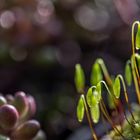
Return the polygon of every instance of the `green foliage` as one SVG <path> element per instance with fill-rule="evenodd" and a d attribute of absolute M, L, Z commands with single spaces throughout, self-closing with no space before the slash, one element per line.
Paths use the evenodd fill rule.
<path fill-rule="evenodd" d="M 138 25 L 138 29 L 136 35 L 136 49 L 140 49 L 140 22 Z"/>
<path fill-rule="evenodd" d="M 120 96 L 120 90 L 121 84 L 120 86 L 120 81 L 119 77 L 116 77 L 113 85 L 114 94 L 116 98 L 119 98 Z"/>
<path fill-rule="evenodd" d="M 130 86 L 132 82 L 132 74 L 130 64 L 129 65 L 130 60 L 128 60 L 125 67 L 125 79 L 127 83 L 128 86 Z"/>
<path fill-rule="evenodd" d="M 84 104 L 83 95 L 81 95 L 79 101 L 78 100 L 77 111 L 77 117 L 79 122 L 82 122 L 84 117 L 85 108 Z"/>
<path fill-rule="evenodd" d="M 93 64 L 92 68 L 91 77 L 91 85 L 97 85 L 97 83 L 101 81 L 103 79 L 102 72 L 100 68 L 100 64 L 99 66 L 98 61 L 97 61 Z"/>
<path fill-rule="evenodd" d="M 91 107 L 90 109 L 92 121 L 95 123 L 98 123 L 100 117 L 100 113 L 99 104 L 95 104 L 97 105 Z"/>
<path fill-rule="evenodd" d="M 125 139 L 130 140 L 140 140 L 140 113 L 139 104 L 138 107 L 138 114 L 134 112 L 134 108 L 132 111 L 130 104 L 129 106 L 129 100 L 127 90 L 127 86 L 126 88 L 125 82 L 126 81 L 129 87 L 132 83 L 132 78 L 134 81 L 137 98 L 140 105 L 140 95 L 139 97 L 140 89 L 139 81 L 140 79 L 140 55 L 136 53 L 136 49 L 140 49 L 140 23 L 137 21 L 133 23 L 132 30 L 132 52 L 131 59 L 127 61 L 125 68 L 125 81 L 122 75 L 118 74 L 116 78 L 112 81 L 110 76 L 102 59 L 97 59 L 95 63 L 94 63 L 92 67 L 91 78 L 91 85 L 94 85 L 93 86 L 89 88 L 86 96 L 86 102 L 85 99 L 81 99 L 85 97 L 82 95 L 79 101 L 77 109 L 77 116 L 80 123 L 83 119 L 84 115 L 84 110 L 86 109 L 88 116 L 89 123 L 91 121 L 89 115 L 89 110 L 90 112 L 91 118 L 93 122 L 94 123 L 98 123 L 100 118 L 100 106 L 103 114 L 103 117 L 108 121 L 114 130 L 111 131 L 108 136 L 112 139 L 115 140 L 121 140 Z M 114 121 L 110 115 L 107 108 L 106 109 L 106 104 L 102 96 L 102 84 L 104 85 L 106 89 L 108 94 L 107 99 L 109 104 L 110 110 L 111 108 L 115 112 L 113 116 L 116 115 L 117 118 L 119 114 L 120 113 L 118 109 L 119 107 L 120 109 L 121 101 L 120 99 L 121 87 L 122 84 L 125 102 L 127 104 L 129 113 L 128 114 L 122 109 L 124 116 L 125 119 L 122 125 L 116 125 Z M 136 42 L 134 43 L 135 38 L 134 35 L 135 31 L 134 33 L 135 25 L 138 24 L 138 28 L 136 36 Z M 117 124 L 121 123 L 119 122 L 121 118 L 121 117 L 120 115 Z M 87 103 L 89 107 L 87 109 L 86 104 L 86 103 L 87 101 Z M 103 79 L 103 74 L 104 76 L 105 81 L 101 80 Z"/>
<path fill-rule="evenodd" d="M 84 90 L 85 84 L 85 77 L 84 72 L 80 64 L 76 64 L 75 69 L 75 84 L 78 92 L 80 93 Z"/>
<path fill-rule="evenodd" d="M 135 122 L 133 119 L 131 115 L 129 114 L 127 114 L 127 119 L 129 120 L 129 124 L 126 119 L 125 121 L 124 119 L 124 122 L 122 126 L 119 126 L 120 130 L 121 129 L 123 130 L 121 131 L 123 136 L 124 136 L 126 140 L 139 140 L 140 138 L 140 110 L 139 105 L 134 104 L 132 105 L 133 109 L 133 113 L 135 116 Z M 111 140 L 123 140 L 123 139 L 116 131 L 112 130 L 109 134 Z"/>

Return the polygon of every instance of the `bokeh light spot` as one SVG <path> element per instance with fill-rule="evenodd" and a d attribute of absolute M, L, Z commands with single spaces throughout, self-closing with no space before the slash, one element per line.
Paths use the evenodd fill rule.
<path fill-rule="evenodd" d="M 0 24 L 3 28 L 7 28 L 7 29 L 13 26 L 15 22 L 15 16 L 13 12 L 11 11 L 5 11 L 1 14 L 0 19 Z"/>
<path fill-rule="evenodd" d="M 109 15 L 107 11 L 100 9 L 94 9 L 91 7 L 87 5 L 86 5 L 79 7 L 79 9 L 77 9 L 74 16 L 77 23 L 84 28 L 91 31 L 95 31 L 103 29 L 106 27 L 109 21 Z"/>
<path fill-rule="evenodd" d="M 9 53 L 10 53 L 11 58 L 16 61 L 22 61 L 26 59 L 27 55 L 28 54 L 26 49 L 17 47 L 12 47 L 14 48 L 11 48 Z"/>

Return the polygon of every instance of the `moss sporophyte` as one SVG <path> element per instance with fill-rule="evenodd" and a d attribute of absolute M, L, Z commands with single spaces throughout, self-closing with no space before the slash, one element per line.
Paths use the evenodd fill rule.
<path fill-rule="evenodd" d="M 126 63 L 124 74 L 124 78 L 120 73 L 113 79 L 108 72 L 104 62 L 100 57 L 95 62 L 92 67 L 90 80 L 91 86 L 86 92 L 85 87 L 85 77 L 83 68 L 80 64 L 76 64 L 75 69 L 75 82 L 76 88 L 78 93 L 80 93 L 80 97 L 77 106 L 77 117 L 79 122 L 82 122 L 85 114 L 86 114 L 93 138 L 93 140 L 105 139 L 118 140 L 140 140 L 140 55 L 137 53 L 140 48 L 140 21 L 135 21 L 132 26 L 132 54 L 130 58 Z M 111 131 L 107 130 L 105 138 L 102 138 L 96 134 L 93 124 L 99 123 L 100 119 L 104 122 L 108 122 L 112 128 Z M 135 91 L 137 99 L 137 103 L 132 106 L 130 103 L 128 94 L 127 87 L 132 85 L 132 81 L 135 86 Z M 106 103 L 104 97 L 107 97 L 108 106 Z M 110 108 L 110 112 L 112 109 L 114 113 L 110 113 L 108 108 Z M 114 117 L 119 118 L 116 122 Z M 106 89 L 105 93 L 102 89 Z M 106 93 L 107 96 L 102 95 Z M 123 102 L 121 97 L 124 98 Z M 134 33 L 136 29 L 136 34 Z M 126 106 L 128 108 L 125 108 L 125 104 Z"/>

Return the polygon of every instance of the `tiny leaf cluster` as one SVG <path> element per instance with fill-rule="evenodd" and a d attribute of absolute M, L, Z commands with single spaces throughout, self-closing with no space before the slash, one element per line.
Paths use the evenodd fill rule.
<path fill-rule="evenodd" d="M 29 119 L 35 114 L 36 110 L 36 104 L 34 98 L 30 95 L 26 95 L 24 92 L 20 91 L 16 93 L 15 96 L 10 95 L 6 95 L 5 98 L 1 93 L 0 98 L 0 139 L 3 140 L 33 140 L 39 131 L 40 129 L 40 125 L 38 121 Z"/>

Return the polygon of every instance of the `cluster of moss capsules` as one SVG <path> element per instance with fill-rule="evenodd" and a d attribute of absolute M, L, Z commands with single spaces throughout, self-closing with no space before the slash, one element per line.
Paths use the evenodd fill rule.
<path fill-rule="evenodd" d="M 92 67 L 90 85 L 91 83 L 91 87 L 86 90 L 85 81 L 85 77 L 84 72 L 80 64 L 76 64 L 75 69 L 75 83 L 77 92 L 81 94 L 77 106 L 77 117 L 80 123 L 83 121 L 84 115 L 86 113 L 87 118 L 92 134 L 94 140 L 98 140 L 100 137 L 96 133 L 92 123 L 98 123 L 100 119 L 100 115 L 105 128 L 106 123 L 105 122 L 109 123 L 112 128 L 110 132 L 107 128 L 107 136 L 101 139 L 112 140 L 139 140 L 140 138 L 140 101 L 140 55 L 137 53 L 140 48 L 140 21 L 135 21 L 132 26 L 132 54 L 130 58 L 127 62 L 125 68 L 125 81 L 121 73 L 116 76 L 110 76 L 106 67 L 104 63 L 103 59 L 99 58 L 96 60 Z M 127 88 L 127 86 L 131 86 L 133 80 L 133 82 L 135 87 L 135 91 L 138 103 L 138 107 L 136 104 L 133 108 L 130 104 Z M 122 101 L 121 97 L 121 93 L 123 93 L 124 100 Z M 105 101 L 104 97 L 108 99 L 108 106 Z M 137 30 L 135 36 L 135 29 L 137 25 Z M 106 91 L 108 92 L 103 92 L 103 86 Z M 128 107 L 126 112 L 125 104 Z M 103 93 L 108 93 L 104 96 Z"/>

